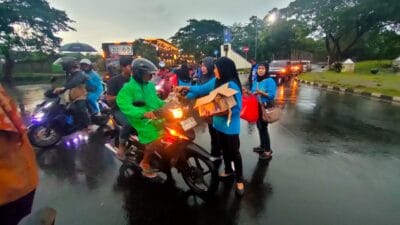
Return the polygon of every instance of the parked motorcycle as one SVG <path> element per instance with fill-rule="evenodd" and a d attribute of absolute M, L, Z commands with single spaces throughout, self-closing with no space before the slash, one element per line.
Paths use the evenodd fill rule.
<path fill-rule="evenodd" d="M 205 149 L 193 142 L 195 138 L 194 128 L 197 124 L 196 120 L 190 115 L 188 106 L 186 106 L 175 97 L 170 97 L 166 105 L 160 110 L 154 112 L 157 117 L 157 122 L 163 127 L 165 132 L 161 139 L 161 148 L 156 150 L 151 160 L 152 168 L 156 169 L 162 174 L 167 175 L 166 179 L 172 179 L 170 171 L 173 166 L 181 175 L 183 179 L 192 191 L 196 194 L 202 196 L 206 196 L 216 191 L 219 183 L 218 168 L 214 165 L 218 164 L 220 159 L 212 157 Z M 127 156 L 120 169 L 120 176 L 125 177 L 136 175 L 142 177 L 140 163 L 143 158 L 144 146 L 139 143 L 137 135 L 132 134 L 127 144 Z M 144 106 L 145 102 L 134 102 L 135 106 Z M 112 150 L 114 147 L 110 144 L 105 145 Z"/>

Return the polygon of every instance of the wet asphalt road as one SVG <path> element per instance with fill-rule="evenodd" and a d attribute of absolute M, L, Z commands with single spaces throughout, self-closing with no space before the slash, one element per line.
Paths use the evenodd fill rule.
<path fill-rule="evenodd" d="M 187 192 L 187 188 L 178 175 L 176 185 L 157 185 L 135 180 L 123 180 L 118 178 L 119 161 L 114 158 L 112 153 L 103 147 L 101 140 L 96 140 L 76 150 L 61 148 L 46 150 L 37 150 L 41 181 L 36 194 L 34 210 L 44 206 L 50 206 L 57 210 L 57 225 L 91 224 L 102 225 L 130 224 L 134 225 L 157 224 L 250 224 L 254 225 L 279 224 L 322 224 L 326 225 L 345 224 L 399 224 L 400 218 L 400 106 L 361 97 L 330 92 L 293 83 L 278 89 L 277 101 L 285 106 L 283 118 L 278 122 L 270 126 L 270 132 L 274 156 L 270 164 L 260 162 L 251 149 L 258 144 L 258 134 L 255 126 L 242 121 L 241 148 L 244 164 L 244 174 L 246 181 L 246 195 L 241 199 L 236 198 L 231 183 L 222 184 L 214 200 L 205 202 Z M 43 90 L 42 86 L 23 86 L 21 95 L 28 111 L 41 100 Z M 209 148 L 208 134 L 205 127 L 198 130 L 197 143 Z"/>

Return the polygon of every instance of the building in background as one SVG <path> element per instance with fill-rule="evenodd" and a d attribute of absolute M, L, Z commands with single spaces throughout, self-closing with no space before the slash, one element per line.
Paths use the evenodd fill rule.
<path fill-rule="evenodd" d="M 159 38 L 146 38 L 131 42 L 125 42 L 103 43 L 102 46 L 102 55 L 104 59 L 106 69 L 110 67 L 114 67 L 119 68 L 119 58 L 122 56 L 129 56 L 134 58 L 139 57 L 144 55 L 140 52 L 135 52 L 134 49 L 135 44 L 142 43 L 146 43 L 154 47 L 157 53 L 158 61 L 164 61 L 168 67 L 173 67 L 179 65 L 182 61 L 186 61 L 190 64 L 195 63 L 194 56 L 186 54 L 180 54 L 179 50 L 176 46 L 169 42 L 163 39 Z M 159 62 L 155 62 L 156 64 Z"/>

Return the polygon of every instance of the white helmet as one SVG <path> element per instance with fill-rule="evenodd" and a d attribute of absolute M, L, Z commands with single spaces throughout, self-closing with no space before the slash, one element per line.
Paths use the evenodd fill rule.
<path fill-rule="evenodd" d="M 88 59 L 84 58 L 86 59 L 82 59 L 80 62 L 80 64 L 83 64 L 92 65 L 92 62 Z"/>

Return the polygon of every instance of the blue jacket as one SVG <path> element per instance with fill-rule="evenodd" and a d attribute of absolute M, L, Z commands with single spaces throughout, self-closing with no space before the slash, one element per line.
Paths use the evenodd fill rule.
<path fill-rule="evenodd" d="M 181 80 L 178 79 L 178 86 L 191 86 L 191 83 L 189 82 L 185 82 Z"/>
<path fill-rule="evenodd" d="M 220 116 L 213 116 L 213 127 L 217 130 L 225 134 L 232 135 L 240 133 L 240 113 L 242 106 L 242 96 L 241 91 L 238 86 L 235 82 L 230 81 L 228 87 L 233 89 L 238 92 L 234 95 L 237 104 L 231 109 L 232 113 L 231 117 L 231 121 L 228 127 L 227 123 L 228 119 L 228 115 Z M 215 84 L 216 78 L 214 78 L 202 85 L 191 86 L 188 94 L 188 98 L 194 98 L 198 96 L 202 96 L 208 94 L 215 89 Z"/>
<path fill-rule="evenodd" d="M 260 96 L 259 101 L 261 98 L 261 103 L 271 103 L 275 98 L 277 88 L 276 83 L 273 78 L 268 78 L 259 82 L 256 80 L 254 81 L 252 86 L 251 91 L 253 93 L 257 90 L 259 90 L 268 93 L 268 97 L 261 95 Z"/>
<path fill-rule="evenodd" d="M 103 92 L 103 87 L 101 79 L 98 73 L 92 70 L 88 73 L 85 74 L 89 77 L 88 78 L 86 82 L 86 88 L 89 93 L 88 94 L 90 95 L 101 96 Z"/>

